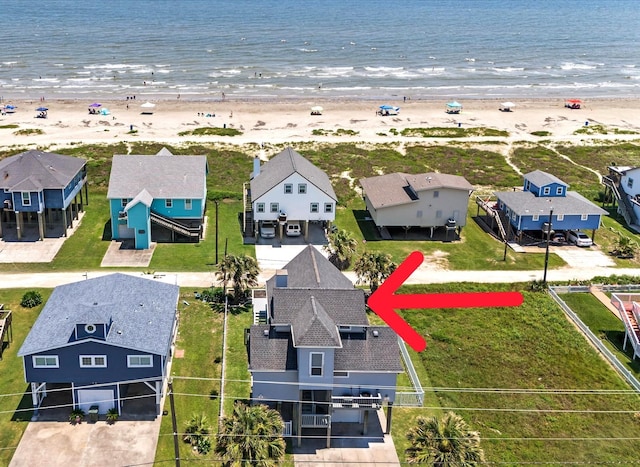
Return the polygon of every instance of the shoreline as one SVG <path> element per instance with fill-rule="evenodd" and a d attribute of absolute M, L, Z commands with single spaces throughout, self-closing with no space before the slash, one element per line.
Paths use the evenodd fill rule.
<path fill-rule="evenodd" d="M 503 99 L 459 99 L 464 108 L 460 114 L 446 114 L 445 109 L 446 99 L 395 100 L 323 98 L 306 99 L 273 97 L 269 100 L 227 97 L 223 100 L 221 96 L 207 100 L 180 99 L 149 99 L 155 106 L 152 113 L 143 113 L 144 97 L 96 100 L 110 111 L 108 115 L 89 115 L 89 105 L 96 101 L 79 97 L 71 99 L 4 100 L 3 104 L 17 105 L 17 112 L 0 116 L 0 147 L 51 147 L 78 144 L 145 141 L 156 141 L 176 145 L 187 142 L 212 142 L 239 145 L 250 143 L 343 142 L 386 143 L 396 141 L 417 142 L 443 142 L 442 138 L 399 137 L 398 132 L 405 128 L 454 127 L 484 127 L 507 131 L 510 136 L 495 138 L 457 138 L 458 141 L 541 141 L 533 133 L 546 132 L 544 139 L 565 140 L 578 143 L 590 140 L 614 140 L 627 141 L 640 139 L 640 99 L 584 99 L 582 108 L 577 110 L 564 108 L 564 99 L 510 99 L 516 104 L 511 113 L 498 111 Z M 179 134 L 201 127 L 233 128 L 242 132 L 237 136 L 196 136 Z M 381 117 L 375 113 L 383 103 L 401 107 L 399 115 Z M 607 134 L 575 134 L 576 130 L 590 125 L 601 125 L 610 130 Z M 46 119 L 36 118 L 38 106 L 45 106 L 49 109 Z M 311 106 L 323 106 L 322 115 L 311 115 Z M 349 134 L 336 134 L 336 129 L 351 130 Z"/>

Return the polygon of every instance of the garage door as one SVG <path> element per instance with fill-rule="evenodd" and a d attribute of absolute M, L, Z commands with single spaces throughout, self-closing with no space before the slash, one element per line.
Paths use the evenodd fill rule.
<path fill-rule="evenodd" d="M 331 421 L 334 423 L 362 423 L 361 415 L 361 411 L 357 409 L 335 409 L 332 414 Z"/>
<path fill-rule="evenodd" d="M 99 406 L 99 413 L 104 414 L 110 409 L 115 407 L 114 394 L 114 390 L 110 389 L 107 390 L 103 389 L 96 389 L 92 390 L 78 390 L 78 405 L 83 411 L 88 412 L 89 408 L 94 405 Z"/>
<path fill-rule="evenodd" d="M 130 228 L 128 228 L 126 224 L 122 224 L 118 225 L 118 235 L 120 239 L 133 238 L 134 238 L 134 229 Z"/>

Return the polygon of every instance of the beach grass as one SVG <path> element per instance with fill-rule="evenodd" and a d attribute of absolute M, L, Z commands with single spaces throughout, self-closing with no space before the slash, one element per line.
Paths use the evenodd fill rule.
<path fill-rule="evenodd" d="M 178 136 L 187 136 L 191 135 L 196 136 L 235 136 L 242 135 L 241 131 L 234 128 L 206 127 L 202 127 L 191 130 L 180 132 L 179 131 Z"/>
<path fill-rule="evenodd" d="M 393 426 L 392 433 L 400 459 L 404 458 L 406 429 L 415 423 L 413 417 L 451 409 L 463 416 L 473 429 L 480 431 L 483 447 L 490 462 L 542 462 L 552 464 L 566 462 L 636 462 L 635 441 L 624 439 L 640 436 L 640 427 L 637 416 L 638 396 L 632 392 L 621 394 L 601 394 L 596 390 L 626 390 L 630 389 L 589 345 L 547 294 L 526 291 L 518 284 L 496 286 L 465 284 L 448 284 L 443 286 L 411 286 L 403 288 L 402 293 L 521 290 L 526 298 L 521 307 L 490 310 L 419 310 L 403 311 L 403 317 L 427 339 L 428 348 L 418 355 L 438 398 L 439 405 L 400 411 L 400 425 Z M 473 388 L 530 389 L 530 393 L 480 391 L 458 392 L 457 388 Z M 559 393 L 559 389 L 585 389 L 592 391 L 585 394 Z"/>
<path fill-rule="evenodd" d="M 405 128 L 399 133 L 403 136 L 411 137 L 434 138 L 458 138 L 475 137 L 479 136 L 484 137 L 508 137 L 510 132 L 493 128 L 479 127 L 466 128 L 458 127 L 433 127 L 431 128 Z"/>

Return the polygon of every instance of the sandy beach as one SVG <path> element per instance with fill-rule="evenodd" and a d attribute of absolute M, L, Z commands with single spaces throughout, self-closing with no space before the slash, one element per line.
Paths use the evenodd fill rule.
<path fill-rule="evenodd" d="M 446 114 L 443 100 L 404 100 L 384 102 L 402 108 L 396 116 L 380 116 L 375 113 L 383 102 L 365 100 L 351 101 L 338 100 L 261 100 L 257 101 L 225 99 L 199 100 L 176 99 L 172 100 L 150 100 L 155 104 L 150 115 L 140 106 L 148 101 L 138 95 L 136 100 L 98 101 L 111 112 L 107 115 L 89 114 L 90 100 L 4 100 L 3 104 L 17 105 L 16 112 L 0 116 L 0 147 L 55 148 L 75 144 L 90 144 L 126 141 L 154 141 L 177 145 L 183 142 L 223 142 L 228 144 L 351 141 L 377 143 L 416 139 L 392 135 L 391 129 L 443 127 L 484 127 L 507 130 L 511 141 L 536 141 L 543 139 L 531 134 L 537 131 L 551 132 L 544 139 L 578 142 L 591 139 L 632 140 L 640 137 L 640 99 L 603 99 L 585 100 L 579 110 L 564 108 L 564 100 L 511 100 L 516 104 L 511 112 L 499 111 L 501 100 L 464 100 L 461 114 Z M 179 133 L 202 127 L 226 127 L 241 130 L 242 136 L 179 136 Z M 608 128 L 635 132 L 639 134 L 573 135 L 574 131 L 587 124 L 602 125 Z M 343 135 L 314 135 L 313 130 L 324 130 L 330 133 L 338 129 L 351 130 L 355 134 Z M 41 105 L 49 108 L 47 119 L 35 118 Z M 320 105 L 323 109 L 322 115 L 311 115 L 311 107 Z M 20 130 L 40 129 L 42 134 L 20 134 Z"/>

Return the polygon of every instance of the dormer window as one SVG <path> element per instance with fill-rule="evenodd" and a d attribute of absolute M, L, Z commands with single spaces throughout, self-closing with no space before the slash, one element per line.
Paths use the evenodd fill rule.
<path fill-rule="evenodd" d="M 91 334 L 95 333 L 96 329 L 97 329 L 95 325 L 93 324 L 88 324 L 84 326 L 84 329 L 86 333 Z"/>

